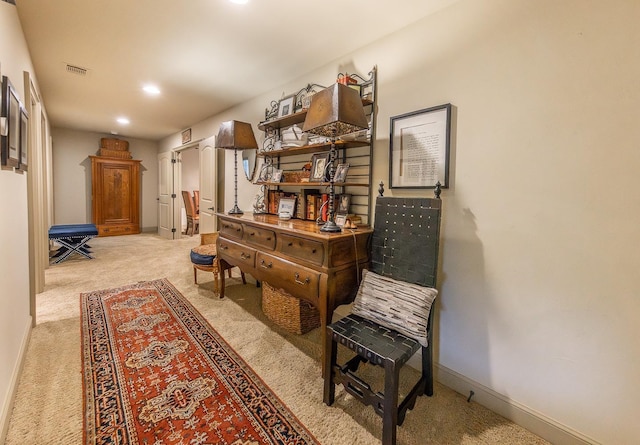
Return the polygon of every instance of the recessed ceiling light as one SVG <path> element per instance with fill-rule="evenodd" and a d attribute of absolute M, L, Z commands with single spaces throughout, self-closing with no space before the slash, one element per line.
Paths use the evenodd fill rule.
<path fill-rule="evenodd" d="M 116 119 L 119 124 L 126 125 L 130 123 L 129 119 L 128 119 L 125 117 L 120 117 Z"/>
<path fill-rule="evenodd" d="M 143 91 L 148 94 L 151 95 L 158 95 L 160 94 L 160 90 L 157 86 L 149 84 L 143 87 Z"/>

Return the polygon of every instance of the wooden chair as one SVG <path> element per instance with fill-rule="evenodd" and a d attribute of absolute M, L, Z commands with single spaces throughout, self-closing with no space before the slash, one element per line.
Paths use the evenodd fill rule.
<path fill-rule="evenodd" d="M 328 326 L 323 367 L 325 405 L 334 404 L 336 383 L 343 384 L 347 392 L 366 405 L 371 405 L 383 421 L 382 444 L 395 445 L 397 426 L 403 424 L 407 409 L 412 409 L 418 396 L 424 394 L 431 396 L 433 392 L 432 350 L 433 300 L 437 293 L 435 289 L 438 264 L 439 234 L 441 212 L 440 189 L 436 187 L 436 198 L 387 198 L 379 196 L 376 203 L 370 269 L 365 271 L 351 314 Z M 420 378 L 399 404 L 399 376 L 401 368 L 418 349 L 422 354 L 422 368 Z M 374 392 L 369 384 L 354 373 L 363 361 L 384 368 L 384 392 Z M 338 343 L 357 354 L 343 365 L 336 364 Z M 366 282 L 370 271 L 377 281 L 375 285 Z M 413 324 L 416 311 L 422 316 L 419 324 Z M 419 326 L 420 337 L 413 335 L 414 326 Z"/>
<path fill-rule="evenodd" d="M 194 190 L 193 193 L 195 209 L 195 212 L 198 216 L 199 214 L 199 206 L 200 202 L 199 195 L 199 190 Z"/>
<path fill-rule="evenodd" d="M 191 228 L 191 237 L 194 233 L 198 233 L 199 227 L 199 216 L 196 212 L 194 201 L 192 195 L 187 191 L 182 191 L 183 198 L 187 217 L 187 227 L 184 234 L 189 234 Z"/>
<path fill-rule="evenodd" d="M 197 279 L 197 271 L 200 270 L 207 272 L 212 272 L 214 276 L 214 295 L 220 295 L 219 282 L 219 277 L 220 269 L 218 263 L 216 245 L 218 232 L 200 234 L 201 240 L 200 245 L 192 249 L 190 256 L 192 262 L 194 273 L 194 284 L 198 284 Z M 245 274 L 241 271 L 242 284 L 246 284 Z M 229 278 L 232 278 L 232 270 L 228 269 Z"/>

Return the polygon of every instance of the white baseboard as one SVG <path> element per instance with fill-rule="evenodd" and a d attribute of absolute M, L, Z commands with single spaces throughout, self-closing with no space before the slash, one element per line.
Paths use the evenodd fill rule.
<path fill-rule="evenodd" d="M 474 392 L 471 400 L 485 407 L 533 433 L 554 444 L 571 445 L 599 445 L 596 441 L 534 410 L 508 398 L 483 385 L 439 364 L 434 364 L 434 378 L 440 383 L 467 397 L 470 395 L 470 391 Z M 417 354 L 412 359 L 416 358 Z"/>
<path fill-rule="evenodd" d="M 501 394 L 442 365 L 434 362 L 434 379 L 440 383 L 467 397 L 470 395 L 470 391 L 474 392 L 472 400 L 533 433 L 556 445 L 600 445 L 598 442 L 528 407 L 510 399 Z M 351 305 L 338 306 L 334 312 L 333 321 L 349 314 Z M 420 350 L 409 360 L 408 365 L 417 370 L 421 370 L 421 361 Z"/>
<path fill-rule="evenodd" d="M 13 370 L 9 387 L 6 399 L 3 401 L 0 412 L 0 444 L 4 444 L 8 430 L 8 429 L 19 380 L 23 367 L 25 357 L 30 338 L 32 326 L 32 318 L 28 317 L 21 341 L 18 357 Z"/>

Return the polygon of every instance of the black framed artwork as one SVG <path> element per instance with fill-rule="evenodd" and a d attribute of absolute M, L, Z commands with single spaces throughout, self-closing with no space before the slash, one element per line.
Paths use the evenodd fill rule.
<path fill-rule="evenodd" d="M 20 144 L 20 102 L 17 93 L 13 87 L 7 76 L 2 76 L 2 104 L 0 114 L 4 121 L 4 127 L 2 131 L 0 146 L 1 154 L 1 162 L 2 166 L 13 167 L 18 167 L 20 160 L 19 148 Z"/>
<path fill-rule="evenodd" d="M 451 104 L 446 104 L 391 117 L 390 125 L 391 130 L 390 139 L 390 188 L 435 188 L 438 181 L 444 189 L 449 187 L 449 161 L 451 122 Z"/>
<path fill-rule="evenodd" d="M 28 149 L 29 139 L 28 134 L 29 130 L 28 121 L 28 114 L 25 108 L 21 106 L 20 111 L 20 127 L 19 160 L 20 158 L 19 167 L 20 171 L 28 171 Z"/>

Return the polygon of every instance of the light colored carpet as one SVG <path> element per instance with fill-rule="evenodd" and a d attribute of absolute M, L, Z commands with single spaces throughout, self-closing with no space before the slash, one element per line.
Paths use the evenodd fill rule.
<path fill-rule="evenodd" d="M 37 297 L 37 326 L 33 329 L 5 445 L 38 445 L 42 444 L 73 445 L 82 443 L 82 397 L 80 347 L 79 293 L 165 277 L 187 298 L 297 416 L 323 445 L 367 445 L 380 443 L 381 420 L 370 407 L 364 407 L 337 386 L 335 404 L 330 408 L 322 403 L 319 328 L 304 335 L 289 334 L 267 320 L 260 308 L 260 291 L 249 277 L 249 284 L 242 286 L 239 276 L 227 281 L 227 297 L 223 301 L 212 296 L 212 274 L 198 272 L 200 285 L 193 285 L 193 271 L 189 258 L 189 249 L 199 243 L 198 235 L 170 242 L 150 234 L 93 239 L 91 243 L 95 259 L 74 258 L 46 270 L 46 290 Z M 542 439 L 445 387 L 436 383 L 434 397 L 420 397 L 398 432 L 398 445 L 452 444 L 547 444 Z M 415 371 L 408 370 L 407 378 L 415 378 Z M 376 368 L 364 372 L 378 372 Z"/>

